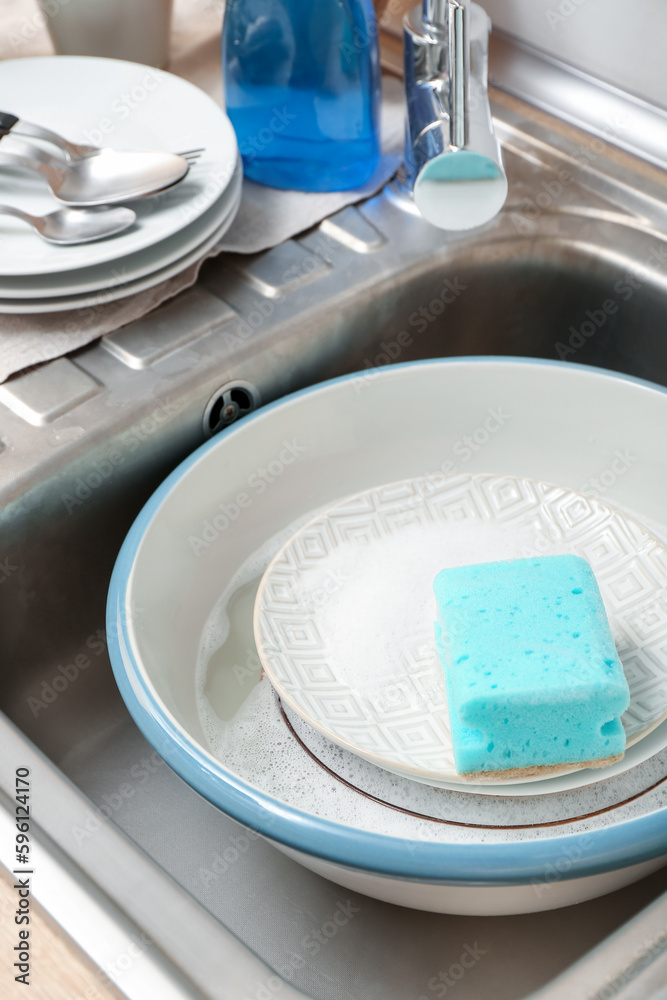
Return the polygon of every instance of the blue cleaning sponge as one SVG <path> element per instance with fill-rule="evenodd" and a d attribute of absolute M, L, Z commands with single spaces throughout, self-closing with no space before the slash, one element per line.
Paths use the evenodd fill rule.
<path fill-rule="evenodd" d="M 445 674 L 452 737 L 457 771 L 462 774 L 515 770 L 525 771 L 569 763 L 603 766 L 624 755 L 625 735 L 620 718 L 631 702 L 628 686 L 613 640 L 597 581 L 589 564 L 579 556 L 560 555 L 458 567 L 441 571 L 433 582 L 437 606 L 436 639 Z"/>

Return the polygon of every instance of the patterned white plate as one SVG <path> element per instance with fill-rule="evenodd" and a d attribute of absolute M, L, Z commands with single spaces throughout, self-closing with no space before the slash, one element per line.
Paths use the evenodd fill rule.
<path fill-rule="evenodd" d="M 434 602 L 431 585 L 438 570 L 452 565 L 571 552 L 587 558 L 596 575 L 631 691 L 631 705 L 623 719 L 628 747 L 645 736 L 667 717 L 667 554 L 663 545 L 636 521 L 597 498 L 538 481 L 487 475 L 446 477 L 441 475 L 389 484 L 349 497 L 302 527 L 279 551 L 262 578 L 255 605 L 254 628 L 258 652 L 268 677 L 284 701 L 314 728 L 341 746 L 390 771 L 434 785 L 467 782 L 454 767 L 443 676 L 433 641 Z M 569 773 L 579 769 L 569 764 L 556 773 Z"/>

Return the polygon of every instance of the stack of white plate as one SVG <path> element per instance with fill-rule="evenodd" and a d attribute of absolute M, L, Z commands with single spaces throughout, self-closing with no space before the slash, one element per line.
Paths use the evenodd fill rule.
<path fill-rule="evenodd" d="M 200 148 L 204 150 L 182 182 L 160 194 L 130 203 L 138 218 L 132 227 L 115 237 L 84 245 L 61 247 L 48 244 L 21 221 L 0 216 L 0 313 L 40 313 L 101 305 L 150 288 L 174 276 L 205 255 L 219 241 L 230 226 L 240 203 L 242 172 L 234 130 L 224 112 L 199 88 L 169 73 L 138 64 L 97 58 L 63 56 L 13 60 L 0 64 L 2 110 L 47 127 L 76 142 L 120 148 L 165 150 L 179 153 Z M 0 167 L 0 200 L 39 216 L 60 207 L 44 181 L 36 173 Z M 3 148 L 11 152 L 12 136 L 3 140 Z"/>

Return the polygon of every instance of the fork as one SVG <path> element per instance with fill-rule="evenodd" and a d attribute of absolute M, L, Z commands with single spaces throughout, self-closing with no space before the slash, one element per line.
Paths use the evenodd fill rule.
<path fill-rule="evenodd" d="M 26 121 L 6 112 L 0 111 L 0 140 L 5 136 L 13 133 L 43 140 L 57 146 L 67 157 L 72 162 L 99 153 L 103 147 L 73 143 L 49 129 Z M 192 165 L 205 150 L 203 147 L 176 154 L 187 160 Z"/>

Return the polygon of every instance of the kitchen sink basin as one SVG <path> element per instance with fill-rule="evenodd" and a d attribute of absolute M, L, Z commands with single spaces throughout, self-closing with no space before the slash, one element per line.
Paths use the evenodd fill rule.
<path fill-rule="evenodd" d="M 142 505 L 161 480 L 203 440 L 256 407 L 331 376 L 408 360 L 453 355 L 517 355 L 596 365 L 667 385 L 667 184 L 657 171 L 498 94 L 494 110 L 511 186 L 504 214 L 479 233 L 448 236 L 424 223 L 397 181 L 363 205 L 348 209 L 303 236 L 256 257 L 223 256 L 205 264 L 197 285 L 149 316 L 76 353 L 13 378 L 0 387 L 0 633 L 2 639 L 0 776 L 6 806 L 17 766 L 32 768 L 37 872 L 42 871 L 41 901 L 127 996 L 257 998 L 303 994 L 324 1000 L 444 997 L 448 973 L 465 953 L 478 956 L 455 991 L 510 1000 L 546 987 L 550 996 L 587 996 L 648 939 L 667 911 L 649 910 L 572 973 L 565 970 L 667 889 L 667 869 L 607 897 L 564 910 L 507 918 L 452 917 L 408 911 L 352 894 L 300 867 L 205 802 L 162 762 L 135 727 L 116 689 L 107 655 L 104 627 L 106 591 L 118 548 Z M 138 939 L 129 966 L 113 960 Z M 642 976 L 661 960 L 654 948 Z M 559 973 L 575 978 L 545 987 Z"/>

